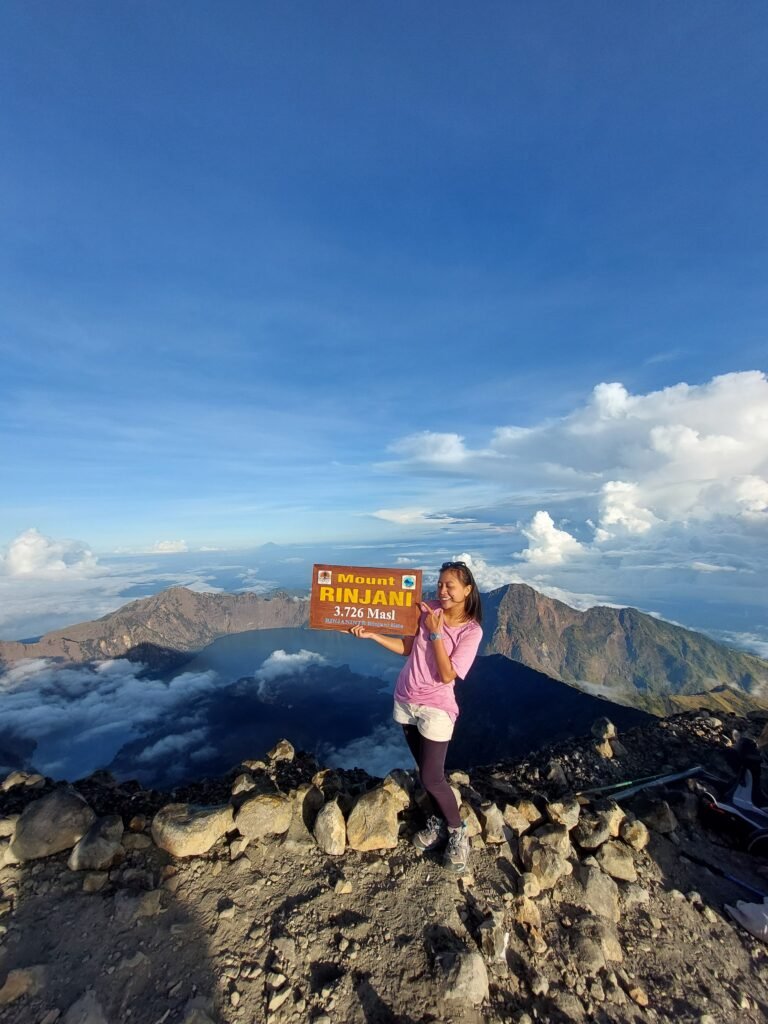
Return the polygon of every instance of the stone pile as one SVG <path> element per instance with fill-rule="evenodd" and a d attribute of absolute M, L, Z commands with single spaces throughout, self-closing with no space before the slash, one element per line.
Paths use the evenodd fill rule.
<path fill-rule="evenodd" d="M 202 785 L 195 801 L 140 793 L 100 773 L 75 787 L 16 772 L 0 785 L 17 811 L 0 802 L 0 1004 L 12 1024 L 106 1024 L 115 1020 L 115 991 L 91 983 L 65 1006 L 50 1006 L 55 962 L 14 962 L 15 918 L 25 910 L 20 894 L 27 870 L 33 898 L 78 893 L 80 920 L 93 917 L 121 949 L 109 971 L 148 972 L 153 932 L 169 914 L 164 942 L 171 963 L 190 949 L 187 924 L 174 908 L 182 896 L 203 907 L 209 934 L 241 935 L 220 945 L 218 989 L 203 981 L 190 987 L 182 977 L 167 989 L 167 1011 L 147 1024 L 310 1021 L 314 1024 L 393 1018 L 367 980 L 392 962 L 391 999 L 411 984 L 424 1013 L 468 1024 L 498 1021 L 667 1020 L 699 954 L 698 943 L 713 941 L 723 979 L 710 1001 L 725 1023 L 726 991 L 747 1017 L 768 994 L 768 970 L 758 944 L 735 934 L 715 896 L 715 874 L 702 880 L 693 858 L 701 840 L 692 793 L 650 792 L 624 805 L 609 797 L 576 793 L 568 783 L 589 762 L 611 765 L 638 757 L 631 736 L 621 743 L 612 724 L 603 718 L 580 747 L 542 752 L 536 774 L 502 766 L 448 773 L 473 845 L 470 871 L 458 880 L 440 874 L 439 857 L 418 855 L 409 842 L 427 806 L 412 772 L 396 771 L 383 780 L 319 766 L 283 740 L 261 760 L 243 762 L 224 780 Z M 706 735 L 718 751 L 730 742 L 728 726 L 709 717 L 684 716 L 675 726 L 686 745 Z M 666 976 L 654 950 L 662 945 L 678 958 L 679 977 Z M 751 995 L 742 979 L 745 959 L 758 968 Z M 424 959 L 419 984 L 407 969 L 418 947 Z M 708 1008 L 700 1002 L 701 1013 L 683 1018 L 704 1021 Z M 676 734 L 668 723 L 659 723 L 659 733 Z M 600 773 L 587 779 L 592 787 L 606 778 Z"/>

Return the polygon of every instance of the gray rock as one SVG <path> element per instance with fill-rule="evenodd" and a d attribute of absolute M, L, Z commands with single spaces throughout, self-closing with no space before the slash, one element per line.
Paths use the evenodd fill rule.
<path fill-rule="evenodd" d="M 489 992 L 489 981 L 486 967 L 481 955 L 476 952 L 461 952 L 455 958 L 449 970 L 444 995 L 446 1000 L 474 1006 L 478 1006 L 488 998 Z"/>
<path fill-rule="evenodd" d="M 162 808 L 154 817 L 151 828 L 153 840 L 158 847 L 177 857 L 198 856 L 206 852 L 227 832 L 233 829 L 234 825 L 232 809 L 229 805 L 211 806 L 201 806 L 186 804 L 169 804 Z"/>
<path fill-rule="evenodd" d="M 330 856 L 339 856 L 344 854 L 346 847 L 346 822 L 337 801 L 333 800 L 322 807 L 315 820 L 314 831 L 315 840 L 322 851 Z"/>
<path fill-rule="evenodd" d="M 17 860 L 22 862 L 48 856 L 72 848 L 87 831 L 96 816 L 85 800 L 75 790 L 62 786 L 46 796 L 27 805 L 17 822 L 8 852 Z"/>
<path fill-rule="evenodd" d="M 121 843 L 124 829 L 121 817 L 116 814 L 95 819 L 85 834 L 77 843 L 73 849 L 68 860 L 68 867 L 74 871 L 106 871 L 123 860 L 125 851 Z"/>
<path fill-rule="evenodd" d="M 293 814 L 292 802 L 287 796 L 277 793 L 261 793 L 247 799 L 236 812 L 234 822 L 240 833 L 250 839 L 262 839 L 268 836 L 283 834 L 288 831 Z"/>

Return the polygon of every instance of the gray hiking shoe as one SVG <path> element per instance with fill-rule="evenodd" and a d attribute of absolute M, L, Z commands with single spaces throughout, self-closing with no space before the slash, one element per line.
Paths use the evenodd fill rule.
<path fill-rule="evenodd" d="M 443 844 L 446 840 L 448 835 L 447 824 L 442 818 L 432 815 L 427 820 L 425 828 L 413 837 L 413 845 L 418 849 L 425 851 L 432 850 Z"/>
<path fill-rule="evenodd" d="M 462 824 L 459 828 L 448 830 L 448 842 L 443 861 L 443 866 L 453 873 L 460 874 L 466 870 L 469 858 L 470 848 L 469 838 L 466 825 Z"/>

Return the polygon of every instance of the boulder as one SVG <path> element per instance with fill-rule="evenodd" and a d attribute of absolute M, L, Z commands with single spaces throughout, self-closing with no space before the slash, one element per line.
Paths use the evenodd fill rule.
<path fill-rule="evenodd" d="M 411 803 L 411 797 L 414 787 L 413 781 L 407 773 L 401 770 L 395 770 L 388 775 L 384 780 L 381 787 L 394 798 L 398 805 L 398 809 L 402 811 L 408 808 Z"/>
<path fill-rule="evenodd" d="M 398 839 L 398 815 L 399 801 L 384 789 L 379 787 L 362 795 L 357 801 L 351 811 L 347 823 L 347 843 L 353 850 L 364 851 L 396 848 Z"/>
<path fill-rule="evenodd" d="M 648 827 L 661 834 L 667 834 L 675 830 L 678 826 L 677 820 L 669 805 L 666 801 L 660 800 L 654 803 L 642 816 L 645 823 Z"/>
<path fill-rule="evenodd" d="M 121 817 L 117 814 L 96 819 L 85 834 L 73 848 L 68 861 L 68 867 L 74 871 L 106 871 L 122 861 L 125 851 L 121 843 L 124 829 Z"/>
<path fill-rule="evenodd" d="M 609 824 L 611 838 L 618 838 L 621 824 L 626 819 L 626 814 L 623 808 L 614 800 L 610 798 L 604 798 L 594 803 L 594 810 L 601 818 L 605 818 Z"/>
<path fill-rule="evenodd" d="M 240 833 L 250 839 L 260 839 L 273 835 L 279 835 L 288 831 L 293 814 L 293 803 L 285 794 L 273 793 L 262 793 L 245 800 L 235 815 L 235 824 Z"/>
<path fill-rule="evenodd" d="M 465 1005 L 479 1006 L 489 997 L 489 981 L 486 967 L 482 955 L 477 952 L 460 952 L 454 959 L 449 968 L 444 995 L 445 999 Z"/>
<path fill-rule="evenodd" d="M 337 801 L 333 800 L 322 807 L 316 818 L 314 826 L 314 835 L 318 845 L 323 852 L 332 856 L 341 856 L 346 850 L 346 824 L 341 810 Z"/>
<path fill-rule="evenodd" d="M 228 805 L 204 806 L 185 804 L 169 804 L 162 808 L 153 818 L 151 828 L 153 840 L 158 847 L 177 857 L 199 856 L 205 853 L 227 832 L 233 829 L 234 825 L 232 808 Z"/>
<path fill-rule="evenodd" d="M 280 761 L 293 762 L 295 755 L 295 749 L 291 743 L 286 739 L 281 739 L 266 755 L 269 760 L 275 762 Z"/>
<path fill-rule="evenodd" d="M 20 816 L 19 814 L 13 814 L 4 817 L 0 817 L 0 838 L 10 838 L 13 834 Z"/>
<path fill-rule="evenodd" d="M 87 831 L 96 816 L 85 800 L 75 790 L 61 786 L 46 796 L 27 805 L 17 822 L 8 852 L 17 860 L 22 862 L 44 857 L 72 848 Z"/>
<path fill-rule="evenodd" d="M 542 890 L 552 888 L 562 876 L 571 874 L 573 869 L 571 863 L 551 847 L 542 846 L 534 840 L 525 850 L 521 849 L 521 858 L 527 871 L 536 877 Z M 525 841 L 525 836 L 521 842 Z"/>
<path fill-rule="evenodd" d="M 648 829 L 644 823 L 639 820 L 631 821 L 625 819 L 620 828 L 620 833 L 622 840 L 634 850 L 639 851 L 645 848 L 649 841 L 650 837 Z"/>
<path fill-rule="evenodd" d="M 554 801 L 546 804 L 545 809 L 550 821 L 557 825 L 562 825 L 569 829 L 573 828 L 577 824 L 580 814 L 580 806 L 578 801 L 575 797 L 571 797 L 558 801 Z"/>
<path fill-rule="evenodd" d="M 44 965 L 36 965 L 30 967 L 10 970 L 3 985 L 0 989 L 0 1007 L 6 1006 L 25 995 L 36 995 L 43 986 L 46 969 Z"/>
<path fill-rule="evenodd" d="M 577 879 L 581 884 L 583 892 L 580 902 L 594 915 L 615 923 L 620 920 L 619 897 L 619 890 L 615 881 L 598 867 L 589 865 L 582 865 L 578 867 Z"/>
<path fill-rule="evenodd" d="M 485 842 L 489 844 L 502 844 L 507 840 L 504 831 L 505 824 L 501 812 L 496 804 L 490 801 L 485 801 L 480 807 L 478 813 L 478 817 L 482 826 L 482 835 Z"/>
<path fill-rule="evenodd" d="M 287 839 L 299 842 L 312 843 L 312 832 L 317 814 L 324 804 L 323 794 L 314 784 L 304 782 L 289 794 L 292 808 L 291 822 L 287 831 Z"/>
<path fill-rule="evenodd" d="M 471 838 L 482 834 L 482 826 L 478 817 L 473 807 L 469 804 L 465 802 L 460 805 L 460 816 L 467 830 L 467 835 Z"/>
<path fill-rule="evenodd" d="M 594 850 L 611 838 L 611 821 L 608 815 L 582 815 L 573 832 L 573 839 L 583 849 Z"/>
<path fill-rule="evenodd" d="M 572 850 L 568 829 L 564 826 L 558 825 L 547 825 L 538 828 L 532 836 L 525 836 L 520 840 L 519 847 L 522 856 L 522 850 L 532 844 L 553 849 L 563 857 L 571 856 Z"/>
<path fill-rule="evenodd" d="M 597 854 L 597 860 L 603 870 L 613 878 L 624 881 L 633 882 L 637 881 L 637 874 L 631 852 L 627 846 L 614 840 L 610 841 L 601 846 Z"/>
<path fill-rule="evenodd" d="M 11 772 L 3 781 L 0 785 L 0 790 L 7 792 L 18 786 L 22 786 L 30 788 L 39 788 L 45 785 L 45 778 L 41 774 L 19 770 Z"/>
<path fill-rule="evenodd" d="M 594 722 L 591 728 L 592 736 L 599 741 L 604 741 L 612 739 L 617 736 L 616 726 L 606 717 L 601 717 Z"/>

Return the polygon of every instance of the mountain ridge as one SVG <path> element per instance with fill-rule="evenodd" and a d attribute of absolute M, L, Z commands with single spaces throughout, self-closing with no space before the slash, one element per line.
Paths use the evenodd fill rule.
<path fill-rule="evenodd" d="M 604 697 L 658 714 L 668 714 L 687 706 L 687 699 L 702 695 L 709 706 L 736 711 L 763 705 L 768 689 L 768 663 L 756 656 L 727 647 L 701 634 L 628 607 L 596 606 L 582 612 L 525 584 L 509 584 L 483 595 L 486 639 L 480 653 L 504 655 L 561 682 L 588 690 L 587 684 L 604 688 Z M 0 667 L 25 658 L 46 658 L 75 663 L 107 658 L 123 658 L 147 664 L 149 669 L 166 670 L 184 663 L 190 655 L 221 637 L 256 629 L 306 627 L 309 602 L 281 591 L 269 595 L 206 593 L 176 587 L 131 602 L 99 619 L 53 631 L 32 642 L 0 640 Z M 706 694 L 715 691 L 720 694 L 715 704 Z"/>

